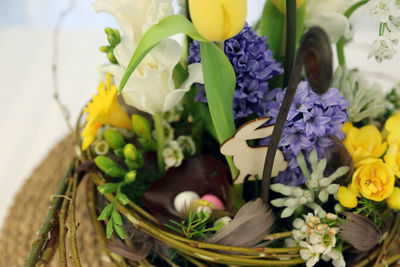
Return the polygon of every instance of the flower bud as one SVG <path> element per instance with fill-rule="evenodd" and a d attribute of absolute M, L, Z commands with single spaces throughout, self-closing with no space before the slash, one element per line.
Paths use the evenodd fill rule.
<path fill-rule="evenodd" d="M 121 148 L 125 145 L 125 141 L 124 138 L 121 133 L 117 131 L 112 129 L 108 129 L 104 134 L 104 137 L 112 149 L 116 149 Z"/>
<path fill-rule="evenodd" d="M 134 182 L 136 178 L 136 172 L 137 171 L 134 170 L 130 171 L 126 174 L 124 178 L 124 182 L 128 184 Z"/>
<path fill-rule="evenodd" d="M 340 186 L 338 190 L 338 198 L 341 205 L 347 208 L 355 208 L 358 204 L 357 196 L 353 191 L 348 188 L 344 186 Z"/>
<path fill-rule="evenodd" d="M 210 41 L 222 41 L 230 38 L 238 34 L 242 29 L 245 23 L 247 8 L 247 1 L 245 0 L 189 0 L 189 8 L 191 19 L 198 32 L 206 39 Z"/>
<path fill-rule="evenodd" d="M 123 151 L 124 155 L 125 158 L 129 160 L 134 161 L 138 158 L 138 152 L 136 148 L 133 144 L 126 144 Z"/>
<path fill-rule="evenodd" d="M 132 123 L 134 132 L 141 138 L 148 139 L 152 138 L 151 137 L 151 129 L 149 121 L 147 119 L 140 115 L 135 114 L 133 115 L 132 116 Z"/>
<path fill-rule="evenodd" d="M 109 47 L 107 46 L 102 46 L 99 48 L 100 52 L 107 53 L 109 49 Z"/>
<path fill-rule="evenodd" d="M 400 189 L 399 187 L 395 187 L 391 196 L 387 199 L 386 200 L 387 203 L 389 208 L 396 210 L 400 210 Z"/>
<path fill-rule="evenodd" d="M 326 218 L 326 219 L 331 220 L 333 221 L 337 219 L 337 215 L 332 213 L 327 213 Z"/>

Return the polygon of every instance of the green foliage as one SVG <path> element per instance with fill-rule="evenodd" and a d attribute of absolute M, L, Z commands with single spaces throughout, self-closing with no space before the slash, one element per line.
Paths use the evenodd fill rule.
<path fill-rule="evenodd" d="M 184 235 L 186 238 L 191 239 L 206 238 L 213 234 L 217 229 L 213 227 L 209 228 L 208 226 L 208 220 L 211 214 L 209 213 L 198 212 L 198 213 L 190 211 L 187 221 L 183 220 L 180 223 L 174 220 L 170 220 L 170 224 L 163 224 L 167 227 L 179 233 Z"/>
<path fill-rule="evenodd" d="M 358 201 L 359 205 L 358 204 L 359 208 L 355 211 L 355 213 L 364 215 L 365 217 L 370 218 L 371 218 L 378 227 L 381 227 L 383 224 L 385 219 L 382 215 L 383 212 L 386 207 L 386 206 L 385 202 L 376 202 L 372 200 L 363 197 Z"/>
<path fill-rule="evenodd" d="M 100 47 L 100 51 L 106 54 L 109 61 L 114 64 L 118 64 L 118 62 L 114 55 L 114 50 L 117 45 L 121 42 L 121 38 L 118 30 L 116 29 L 112 29 L 108 27 L 104 29 L 107 36 L 107 38 L 109 45 L 107 45 Z"/>

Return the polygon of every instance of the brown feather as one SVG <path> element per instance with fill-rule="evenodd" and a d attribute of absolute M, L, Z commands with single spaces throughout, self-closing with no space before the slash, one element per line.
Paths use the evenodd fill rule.
<path fill-rule="evenodd" d="M 349 212 L 342 212 L 347 218 L 341 226 L 340 237 L 344 240 L 349 243 L 358 250 L 362 252 L 370 250 L 377 245 L 382 235 L 381 231 L 375 223 L 369 219 L 361 215 Z"/>
<path fill-rule="evenodd" d="M 256 200 L 245 204 L 237 213 L 233 219 L 229 224 L 212 236 L 206 239 L 205 242 L 214 243 L 223 245 L 245 247 L 252 247 L 257 245 L 271 230 L 274 220 L 274 216 L 271 210 L 269 210 L 260 197 Z"/>

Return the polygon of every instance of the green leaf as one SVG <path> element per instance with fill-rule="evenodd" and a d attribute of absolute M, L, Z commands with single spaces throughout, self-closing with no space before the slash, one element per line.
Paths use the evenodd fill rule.
<path fill-rule="evenodd" d="M 115 224 L 118 225 L 122 225 L 123 223 L 121 215 L 120 215 L 116 209 L 114 209 L 112 213 L 112 218 Z"/>
<path fill-rule="evenodd" d="M 107 183 L 97 187 L 97 189 L 100 193 L 105 194 L 109 194 L 115 192 L 118 188 L 118 184 L 114 183 Z"/>
<path fill-rule="evenodd" d="M 282 50 L 280 49 L 285 47 L 285 44 L 282 45 L 284 30 L 283 31 L 285 17 L 279 10 L 271 1 L 267 1 L 265 4 L 262 16 L 260 22 L 259 29 L 261 36 L 265 36 L 268 38 L 267 41 L 270 50 L 274 51 L 274 58 L 278 60 L 278 59 L 284 55 Z"/>
<path fill-rule="evenodd" d="M 102 213 L 98 216 L 97 220 L 105 220 L 110 217 L 113 210 L 113 204 L 111 203 L 109 204 L 103 209 Z"/>
<path fill-rule="evenodd" d="M 112 217 L 107 224 L 106 229 L 106 235 L 107 239 L 110 239 L 113 232 L 114 227 L 114 223 Z"/>
<path fill-rule="evenodd" d="M 188 19 L 181 15 L 173 15 L 175 16 L 170 16 L 162 20 L 157 24 L 153 25 L 143 36 L 138 45 L 132 57 L 125 73 L 123 77 L 119 86 L 119 92 L 121 92 L 126 84 L 129 78 L 139 64 L 150 51 L 160 42 L 165 39 L 169 37 L 180 33 L 184 33 L 189 36 L 193 39 L 200 41 L 206 41 L 196 30 L 194 26 Z"/>
<path fill-rule="evenodd" d="M 118 193 L 117 198 L 117 199 L 121 204 L 125 206 L 126 205 L 128 204 L 130 200 L 129 199 L 124 193 Z"/>
<path fill-rule="evenodd" d="M 236 78 L 235 73 L 231 64 L 221 49 L 212 43 L 206 42 L 200 42 L 202 66 L 206 93 L 212 120 L 220 143 L 222 143 L 233 135 L 235 131 L 235 128 L 233 116 L 233 98 L 236 82 Z"/>
<path fill-rule="evenodd" d="M 125 239 L 126 236 L 121 226 L 116 224 L 114 224 L 115 231 L 116 231 L 118 235 L 121 239 Z"/>

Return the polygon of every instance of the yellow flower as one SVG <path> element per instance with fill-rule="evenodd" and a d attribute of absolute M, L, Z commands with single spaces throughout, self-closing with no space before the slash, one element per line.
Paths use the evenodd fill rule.
<path fill-rule="evenodd" d="M 210 41 L 222 41 L 230 38 L 238 34 L 242 29 L 245 23 L 247 8 L 247 0 L 189 0 L 189 5 L 190 15 L 194 25 L 199 33 L 205 38 Z"/>
<path fill-rule="evenodd" d="M 400 143 L 400 111 L 399 111 L 388 119 L 385 124 L 385 130 L 388 132 L 387 141 L 389 145 L 396 143 Z"/>
<path fill-rule="evenodd" d="M 396 176 L 400 178 L 400 143 L 395 143 L 390 145 L 384 157 L 385 163 L 391 167 L 394 172 Z"/>
<path fill-rule="evenodd" d="M 386 201 L 388 205 L 389 208 L 396 210 L 400 210 L 400 189 L 399 187 L 395 187 L 392 194 Z"/>
<path fill-rule="evenodd" d="M 286 0 L 271 0 L 272 4 L 273 4 L 278 8 L 281 13 L 285 15 L 286 13 Z M 296 5 L 297 3 L 297 9 L 298 9 L 307 1 L 305 0 L 297 0 Z"/>
<path fill-rule="evenodd" d="M 340 186 L 338 190 L 338 199 L 341 205 L 347 208 L 355 208 L 358 204 L 357 195 L 351 190 L 347 187 L 343 186 Z"/>
<path fill-rule="evenodd" d="M 118 91 L 116 86 L 111 84 L 111 75 L 107 73 L 106 84 L 101 82 L 97 90 L 98 94 L 94 94 L 92 101 L 84 108 L 84 113 L 88 113 L 86 124 L 81 134 L 83 138 L 82 145 L 82 150 L 86 150 L 93 141 L 96 135 L 97 131 L 102 125 L 106 124 L 121 128 L 132 129 L 131 121 L 129 117 L 120 105 L 117 100 Z"/>
<path fill-rule="evenodd" d="M 352 182 L 349 188 L 354 192 L 358 194 L 359 193 L 368 199 L 375 201 L 381 201 L 387 198 L 392 194 L 394 186 L 395 179 L 394 174 L 390 167 L 386 164 L 380 159 L 369 158 L 361 161 L 354 166 L 357 168 L 353 175 Z"/>
<path fill-rule="evenodd" d="M 379 158 L 386 151 L 387 147 L 387 143 L 385 142 L 382 143 L 382 135 L 376 127 L 372 125 L 365 126 L 359 129 L 348 124 L 345 124 L 343 130 L 346 134 L 346 138 L 343 142 L 346 147 L 351 155 L 355 163 L 356 163 L 366 158 Z"/>

